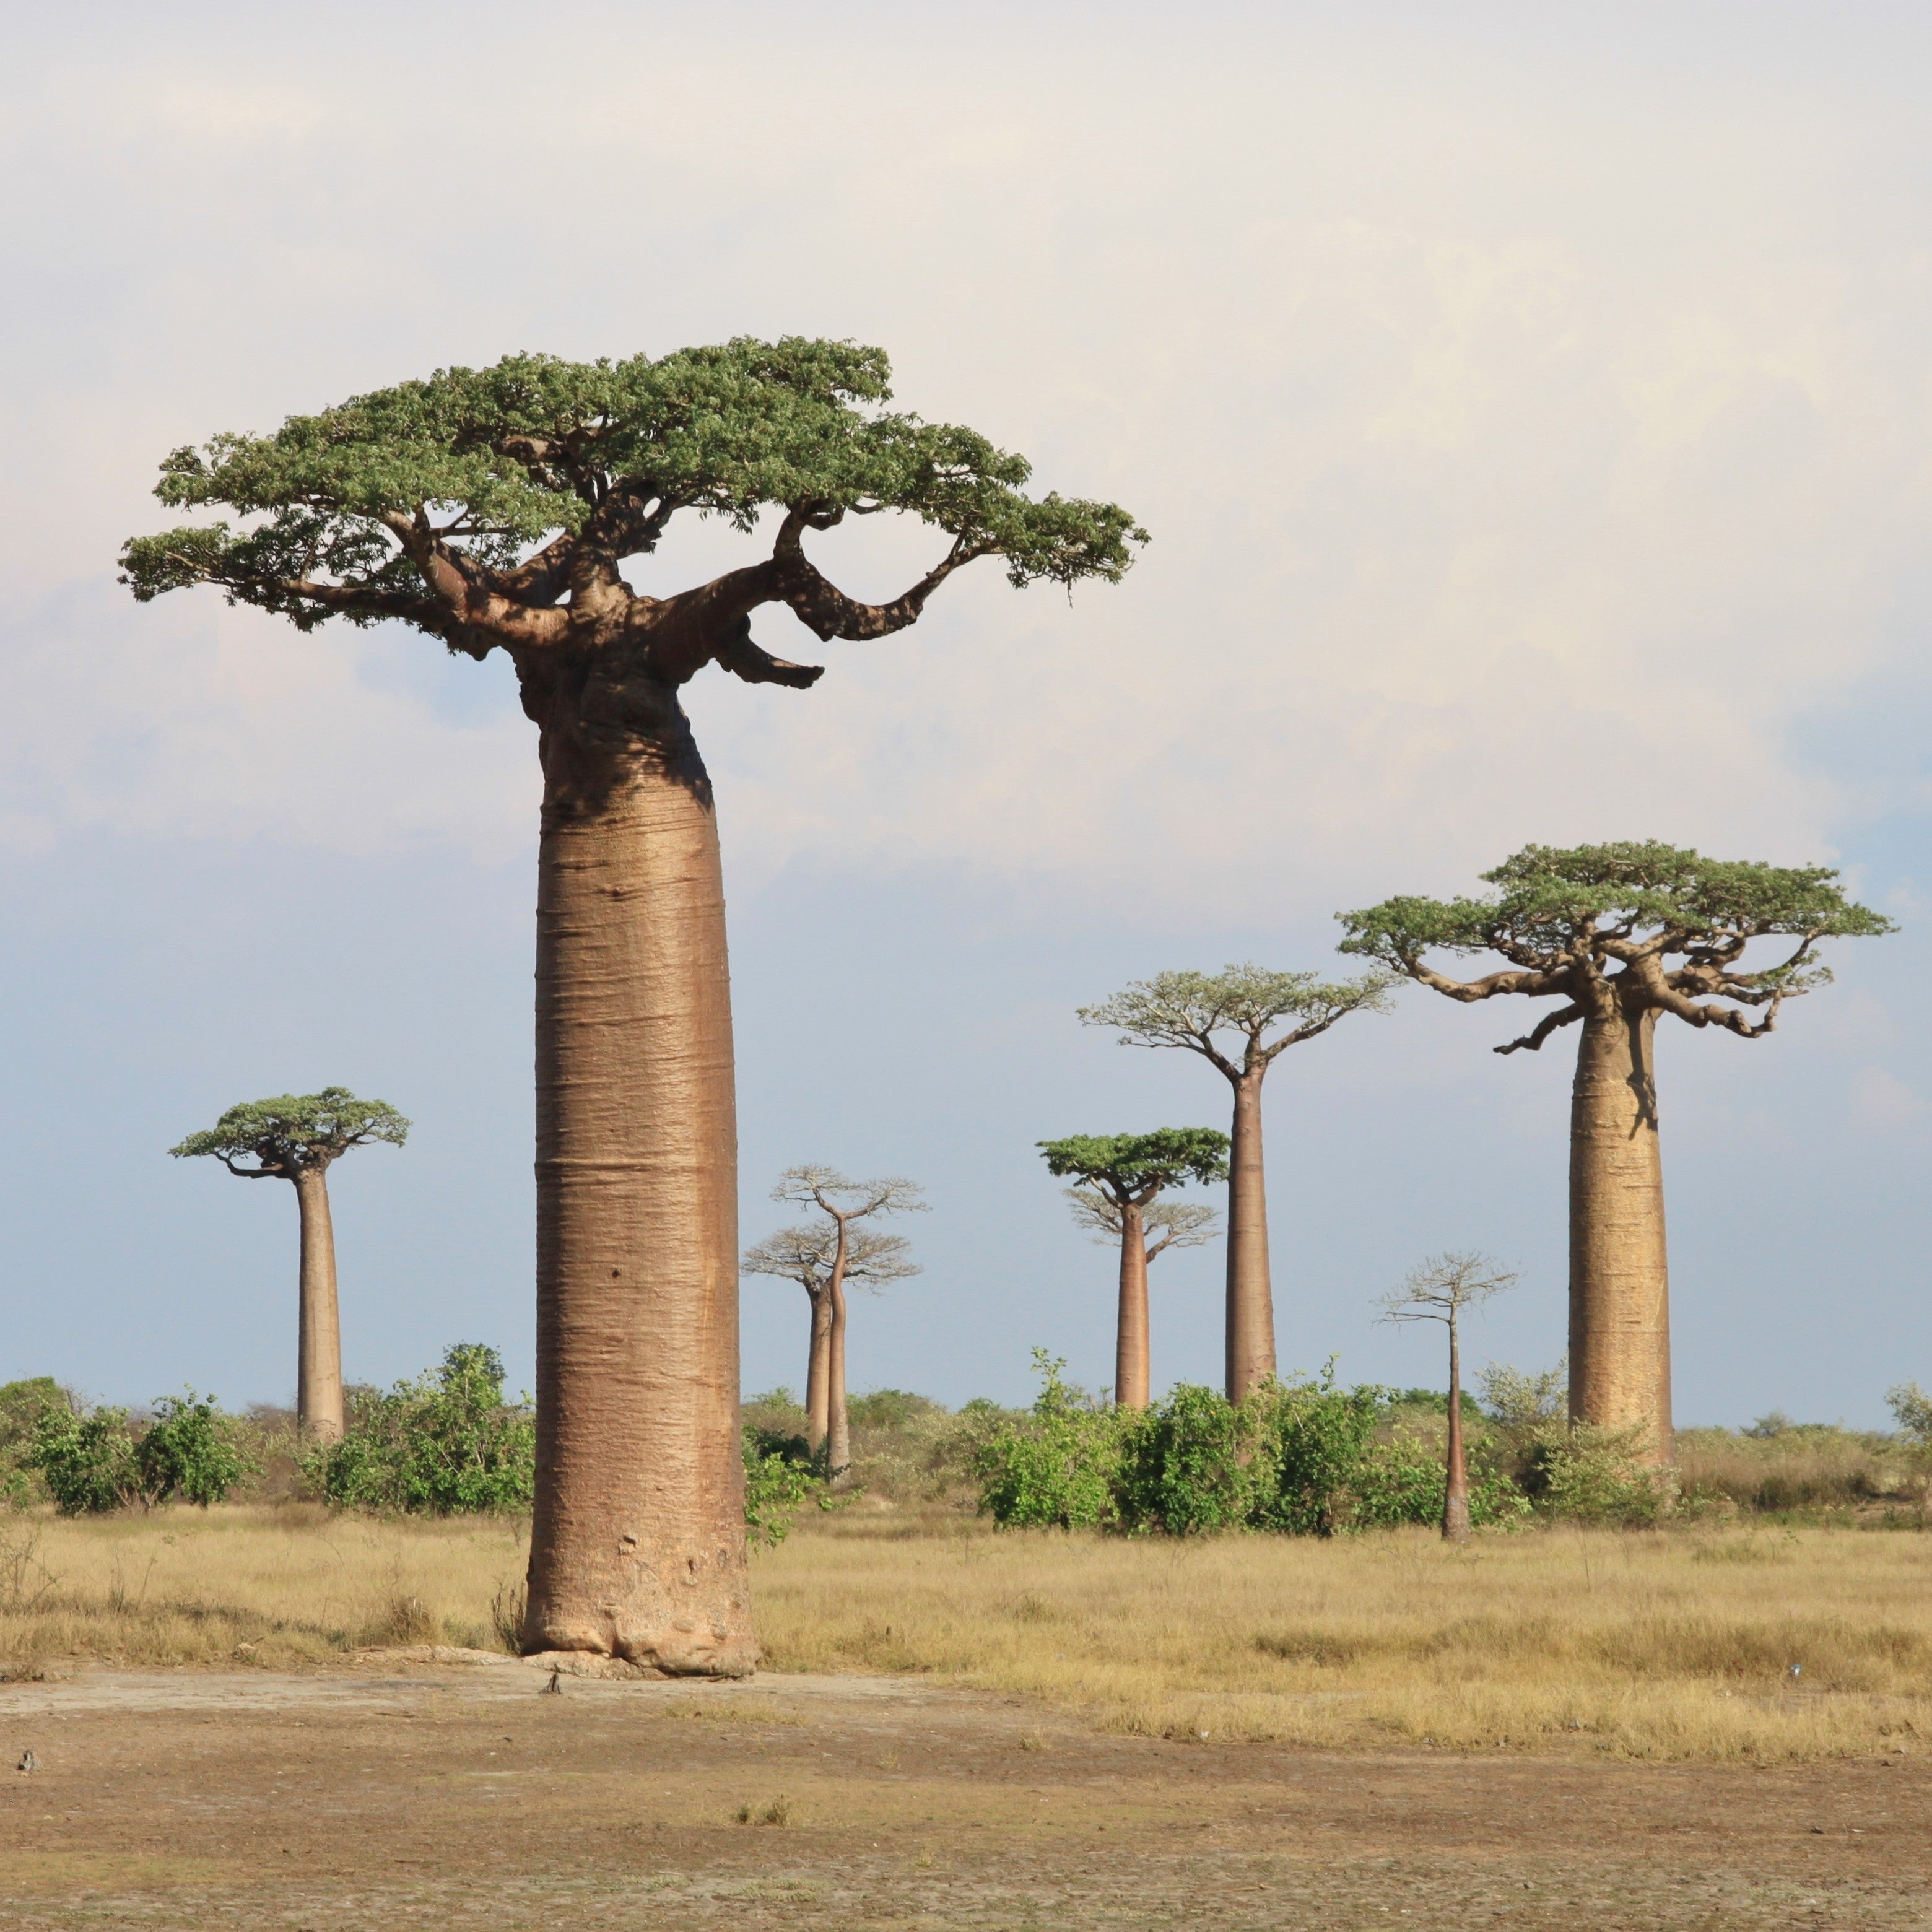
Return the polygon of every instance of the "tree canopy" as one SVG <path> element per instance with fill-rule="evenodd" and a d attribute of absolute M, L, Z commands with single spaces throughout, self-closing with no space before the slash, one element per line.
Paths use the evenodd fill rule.
<path fill-rule="evenodd" d="M 1100 1183 L 1124 1198 L 1150 1200 L 1162 1189 L 1193 1181 L 1206 1184 L 1227 1179 L 1229 1136 L 1217 1130 L 1203 1128 L 1164 1128 L 1141 1134 L 1078 1135 L 1038 1143 L 1051 1174 L 1090 1186 Z"/>
<path fill-rule="evenodd" d="M 746 1250 L 742 1262 L 742 1271 L 796 1280 L 815 1297 L 828 1286 L 836 1256 L 837 1228 L 831 1221 L 822 1220 L 776 1232 Z M 910 1242 L 905 1237 L 854 1227 L 848 1232 L 844 1282 L 873 1288 L 922 1273 L 921 1264 L 909 1258 Z"/>
<path fill-rule="evenodd" d="M 246 522 L 211 521 L 131 540 L 122 551 L 123 580 L 140 601 L 200 582 L 308 628 L 338 616 L 357 625 L 399 618 L 476 657 L 501 644 L 515 654 L 586 638 L 586 628 L 659 603 L 632 596 L 617 572 L 622 559 L 654 549 L 674 516 L 686 511 L 750 533 L 767 506 L 784 512 L 769 559 L 706 586 L 710 628 L 732 626 L 764 602 L 787 603 L 819 638 L 874 637 L 910 624 L 936 584 L 976 557 L 1000 556 L 1012 584 L 1119 579 L 1146 533 L 1117 505 L 1023 494 L 1030 466 L 972 430 L 889 409 L 890 365 L 881 350 L 789 337 L 586 363 L 520 353 L 482 370 L 454 367 L 289 420 L 271 435 L 224 434 L 166 458 L 156 494 L 172 508 L 237 512 Z M 887 509 L 915 515 L 950 540 L 944 556 L 903 596 L 882 606 L 860 604 L 835 588 L 804 556 L 802 533 Z M 722 647 L 713 634 L 694 653 L 667 651 L 652 668 L 681 679 L 713 658 L 752 680 L 808 683 L 816 673 L 776 664 L 736 634 Z"/>
<path fill-rule="evenodd" d="M 222 1160 L 230 1172 L 245 1178 L 294 1178 L 301 1170 L 324 1168 L 350 1148 L 376 1142 L 404 1145 L 412 1123 L 381 1100 L 363 1100 L 340 1087 L 332 1087 L 310 1095 L 284 1095 L 237 1105 L 226 1111 L 213 1129 L 191 1135 L 169 1150 L 174 1157 L 213 1156 Z M 253 1159 L 255 1166 L 237 1166 L 238 1161 Z"/>
<path fill-rule="evenodd" d="M 1780 1002 L 1831 979 L 1813 949 L 1824 938 L 1885 934 L 1893 922 L 1846 897 L 1833 868 L 1716 860 L 1657 842 L 1630 842 L 1568 848 L 1529 845 L 1482 878 L 1497 890 L 1484 898 L 1398 898 L 1339 916 L 1346 929 L 1340 950 L 1373 959 L 1453 998 L 1472 1002 L 1508 993 L 1570 999 L 1527 1036 L 1496 1050 L 1539 1047 L 1554 1028 L 1585 1016 L 1593 989 L 1613 991 L 1623 1002 L 1670 1012 L 1695 1026 L 1718 1025 L 1749 1037 L 1771 1031 Z M 1425 954 L 1498 953 L 1510 967 L 1470 981 L 1456 980 L 1428 965 Z M 1796 940 L 1787 955 L 1768 966 L 1747 970 L 1742 957 L 1751 940 L 1769 937 Z M 1756 1024 L 1740 1009 L 1766 1009 Z"/>
<path fill-rule="evenodd" d="M 1118 1029 L 1122 1044 L 1150 1047 L 1178 1047 L 1202 1054 L 1232 1080 L 1262 1072 L 1282 1050 L 1322 1034 L 1350 1012 L 1387 1010 L 1388 991 L 1396 982 L 1388 972 L 1371 972 L 1358 980 L 1327 982 L 1312 973 L 1274 971 L 1249 963 L 1226 967 L 1220 974 L 1171 970 L 1135 983 L 1098 1005 L 1077 1010 L 1083 1023 Z M 1243 1042 L 1232 1058 L 1216 1043 L 1216 1034 L 1236 1034 Z M 1270 1041 L 1268 1030 L 1284 1020 L 1293 1024 Z"/>
<path fill-rule="evenodd" d="M 1219 1212 L 1205 1203 L 1164 1199 L 1152 1202 L 1142 1209 L 1140 1218 L 1148 1262 L 1171 1248 L 1204 1246 L 1218 1236 Z M 1118 1198 L 1097 1187 L 1076 1186 L 1063 1190 L 1072 1205 L 1076 1225 L 1089 1230 L 1097 1244 L 1117 1245 L 1124 1233 L 1124 1211 Z"/>
<path fill-rule="evenodd" d="M 919 1184 L 902 1177 L 891 1176 L 854 1180 L 832 1166 L 808 1162 L 786 1170 L 770 1192 L 773 1200 L 799 1206 L 816 1206 L 836 1220 L 853 1220 L 877 1213 L 928 1212 Z"/>

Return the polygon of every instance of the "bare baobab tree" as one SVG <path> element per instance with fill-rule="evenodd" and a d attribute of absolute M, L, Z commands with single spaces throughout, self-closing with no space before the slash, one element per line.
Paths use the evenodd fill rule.
<path fill-rule="evenodd" d="M 238 1178 L 284 1179 L 293 1185 L 300 1216 L 300 1249 L 297 1406 L 298 1428 L 304 1436 L 322 1440 L 340 1439 L 344 1425 L 337 1270 L 327 1180 L 328 1167 L 352 1148 L 374 1144 L 404 1144 L 411 1123 L 384 1101 L 360 1100 L 344 1088 L 332 1087 L 314 1094 L 280 1096 L 230 1107 L 212 1129 L 191 1135 L 169 1151 L 176 1157 L 215 1156 Z"/>
<path fill-rule="evenodd" d="M 1205 1184 L 1227 1179 L 1228 1136 L 1209 1129 L 1165 1129 L 1139 1135 L 1079 1136 L 1039 1143 L 1051 1174 L 1078 1182 L 1067 1191 L 1081 1224 L 1118 1240 L 1120 1256 L 1115 1402 L 1120 1408 L 1144 1408 L 1150 1399 L 1150 1353 L 1147 1268 L 1153 1259 L 1169 1246 L 1199 1245 L 1211 1238 L 1213 1210 L 1199 1204 L 1162 1202 L 1163 1191 L 1192 1180 Z"/>
<path fill-rule="evenodd" d="M 860 1237 L 875 1233 L 853 1225 L 874 1216 L 928 1210 L 918 1184 L 897 1176 L 854 1180 L 830 1166 L 806 1163 L 785 1171 L 772 1191 L 772 1199 L 797 1206 L 815 1208 L 826 1217 L 826 1231 L 832 1237 L 830 1263 L 824 1280 L 827 1316 L 825 1334 L 823 1429 L 815 1440 L 824 1442 L 828 1478 L 836 1485 L 842 1480 L 850 1460 L 846 1367 L 847 1283 L 866 1279 L 853 1266 Z M 891 1252 L 895 1271 L 869 1276 L 874 1281 L 903 1278 L 920 1270 L 904 1258 L 907 1245 L 902 1240 Z M 808 1378 L 808 1411 L 815 1430 L 819 1424 L 811 1408 L 812 1382 Z"/>
<path fill-rule="evenodd" d="M 814 1452 L 825 1449 L 829 1430 L 835 1276 L 841 1289 L 857 1283 L 872 1288 L 920 1273 L 920 1265 L 908 1258 L 910 1245 L 905 1237 L 825 1220 L 774 1232 L 745 1252 L 742 1271 L 796 1280 L 808 1293 L 810 1318 L 806 1400 L 808 1442 Z"/>
<path fill-rule="evenodd" d="M 1226 1392 L 1230 1401 L 1240 1401 L 1276 1372 L 1261 1113 L 1262 1090 L 1268 1068 L 1282 1052 L 1318 1036 L 1352 1012 L 1384 1010 L 1394 976 L 1380 971 L 1340 983 L 1321 982 L 1312 974 L 1270 971 L 1250 964 L 1227 967 L 1219 976 L 1176 970 L 1134 983 L 1100 1005 L 1078 1010 L 1084 1023 L 1118 1029 L 1122 1045 L 1188 1050 L 1204 1058 L 1231 1083 L 1234 1100 L 1227 1238 Z M 1234 1036 L 1227 1051 L 1216 1042 L 1219 1034 Z M 1268 1036 L 1283 1022 L 1288 1030 Z"/>
<path fill-rule="evenodd" d="M 1616 1428 L 1642 1426 L 1655 1460 L 1672 1460 L 1667 1263 L 1654 1058 L 1654 1028 L 1660 1015 L 1754 1040 L 1772 1032 L 1782 1003 L 1828 980 L 1814 950 L 1822 939 L 1886 934 L 1891 922 L 1845 898 L 1833 869 L 1718 861 L 1656 842 L 1627 842 L 1564 849 L 1528 846 L 1483 878 L 1497 890 L 1482 899 L 1400 898 L 1342 916 L 1342 951 L 1373 958 L 1460 1002 L 1515 994 L 1558 1002 L 1529 1034 L 1494 1048 L 1499 1054 L 1538 1049 L 1560 1028 L 1581 1023 L 1571 1106 L 1570 1151 L 1569 1408 L 1572 1420 Z M 1505 968 L 1468 981 L 1450 977 L 1427 963 L 1430 952 L 1500 955 Z M 1773 964 L 1746 970 L 1746 948 L 1763 938 L 1795 941 Z"/>
<path fill-rule="evenodd" d="M 673 1673 L 744 1674 L 753 1667 L 739 1437 L 735 1094 L 722 876 L 712 790 L 679 694 L 710 664 L 749 683 L 807 688 L 821 671 L 772 656 L 752 638 L 754 614 L 779 606 L 820 639 L 874 640 L 914 624 L 941 584 L 976 558 L 999 557 L 1011 584 L 1119 580 L 1144 535 L 1117 506 L 1022 494 L 1029 466 L 970 430 L 890 410 L 887 358 L 853 344 L 788 338 L 589 363 L 519 354 L 484 370 L 454 368 L 289 421 L 269 436 L 225 435 L 166 458 L 158 494 L 177 508 L 236 513 L 129 542 L 123 577 L 140 601 L 200 584 L 296 624 L 404 622 L 476 660 L 505 652 L 538 734 L 544 789 L 536 896 L 537 1462 L 524 1648 L 610 1653 Z M 848 518 L 903 512 L 934 530 L 938 560 L 899 596 L 874 605 L 840 590 L 808 553 Z M 643 595 L 622 573 L 686 513 L 765 541 L 743 566 L 686 587 Z"/>
<path fill-rule="evenodd" d="M 1462 1403 L 1460 1322 L 1465 1312 L 1516 1285 L 1518 1276 L 1502 1270 L 1486 1256 L 1472 1252 L 1450 1252 L 1430 1257 L 1407 1276 L 1402 1286 L 1380 1299 L 1385 1321 L 1399 1323 L 1438 1321 L 1448 1328 L 1449 1382 L 1444 1507 L 1441 1532 L 1446 1540 L 1466 1541 L 1470 1528 Z"/>

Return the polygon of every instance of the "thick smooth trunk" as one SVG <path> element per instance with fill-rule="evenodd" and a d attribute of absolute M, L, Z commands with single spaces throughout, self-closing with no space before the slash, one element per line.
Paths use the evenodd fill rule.
<path fill-rule="evenodd" d="M 830 1312 L 828 1337 L 827 1406 L 828 1417 L 826 1472 L 835 1487 L 843 1486 L 850 1462 L 849 1410 L 848 1400 L 846 1363 L 847 1300 L 842 1282 L 834 1280 L 830 1290 Z"/>
<path fill-rule="evenodd" d="M 1655 1013 L 1588 1018 L 1583 1024 L 1573 1095 L 1570 1198 L 1570 1414 L 1574 1421 L 1618 1428 L 1641 1423 L 1650 1430 L 1649 1455 L 1663 1463 L 1672 1460 L 1666 1244 L 1652 1057 Z"/>
<path fill-rule="evenodd" d="M 294 1180 L 300 1218 L 300 1252 L 297 1407 L 298 1431 L 304 1438 L 320 1441 L 339 1441 L 344 1430 L 344 1407 L 340 1358 L 338 1290 L 326 1168 L 320 1166 L 298 1170 Z"/>
<path fill-rule="evenodd" d="M 1449 1324 L 1450 1365 L 1445 1500 L 1441 1532 L 1447 1540 L 1465 1541 L 1471 1534 L 1461 1400 L 1459 1335 L 1454 1322 Z"/>
<path fill-rule="evenodd" d="M 1115 1389 L 1116 1406 L 1124 1409 L 1144 1409 L 1150 1400 L 1150 1330 L 1146 1243 L 1141 1208 L 1130 1202 L 1121 1203 L 1122 1242 L 1120 1261 Z"/>
<path fill-rule="evenodd" d="M 1277 1372 L 1269 1262 L 1261 1110 L 1261 1078 L 1256 1074 L 1234 1082 L 1228 1216 L 1226 1336 L 1226 1393 L 1230 1401 L 1239 1402 Z"/>
<path fill-rule="evenodd" d="M 831 1301 L 829 1293 L 822 1290 L 812 1297 L 806 1402 L 808 1442 L 814 1451 L 820 1448 L 826 1441 L 829 1424 L 829 1381 L 830 1352 Z"/>
<path fill-rule="evenodd" d="M 602 1652 L 675 1674 L 746 1675 L 758 1655 L 750 1627 L 739 1424 L 735 1105 L 722 874 L 710 789 L 689 739 L 664 759 L 631 749 L 596 786 L 572 788 L 567 758 L 547 748 L 547 790 L 539 862 L 537 967 L 538 1456 L 524 1648 Z"/>

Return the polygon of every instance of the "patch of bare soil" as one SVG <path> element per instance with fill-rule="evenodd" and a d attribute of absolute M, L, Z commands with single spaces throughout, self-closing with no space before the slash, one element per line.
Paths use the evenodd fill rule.
<path fill-rule="evenodd" d="M 1912 1758 L 1757 1771 L 1494 1756 L 1322 1755 L 1269 1746 L 1101 1735 L 1013 1700 L 880 1677 L 762 1677 L 746 1684 L 700 1685 L 557 1675 L 481 1653 L 422 1651 L 306 1676 L 96 1670 L 0 1687 L 0 1924 L 28 1932 L 79 1927 L 516 1931 L 526 1928 L 1504 1928 L 1673 1932 L 1672 1928 L 1932 1928 L 1932 1769 Z"/>

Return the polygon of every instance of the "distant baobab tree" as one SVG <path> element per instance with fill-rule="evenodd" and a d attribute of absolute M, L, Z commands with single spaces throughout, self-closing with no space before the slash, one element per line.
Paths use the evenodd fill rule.
<path fill-rule="evenodd" d="M 169 1151 L 176 1157 L 215 1156 L 240 1178 L 282 1178 L 293 1185 L 301 1220 L 297 1410 L 298 1428 L 305 1436 L 332 1441 L 340 1438 L 344 1424 L 337 1271 L 327 1178 L 328 1168 L 352 1148 L 378 1143 L 404 1144 L 411 1123 L 382 1100 L 362 1100 L 344 1088 L 332 1087 L 310 1095 L 283 1095 L 230 1107 L 212 1130 L 190 1135 Z"/>
<path fill-rule="evenodd" d="M 796 1280 L 807 1292 L 810 1311 L 806 1400 L 808 1442 L 814 1451 L 824 1450 L 829 1435 L 835 1276 L 840 1291 L 855 1283 L 873 1288 L 920 1273 L 920 1265 L 908 1258 L 910 1244 L 904 1237 L 860 1227 L 845 1228 L 842 1256 L 840 1224 L 829 1220 L 777 1231 L 746 1251 L 742 1264 L 743 1272 Z"/>
<path fill-rule="evenodd" d="M 1312 974 L 1268 970 L 1251 964 L 1228 966 L 1219 975 L 1172 970 L 1136 983 L 1099 1005 L 1078 1010 L 1084 1023 L 1118 1029 L 1123 1044 L 1151 1048 L 1178 1048 L 1202 1056 L 1228 1080 L 1234 1092 L 1228 1217 L 1226 1384 L 1228 1400 L 1238 1402 L 1277 1372 L 1262 1130 L 1261 1091 L 1268 1068 L 1282 1052 L 1323 1034 L 1350 1012 L 1384 1010 L 1394 976 L 1375 971 L 1358 980 L 1324 983 Z M 1224 1034 L 1237 1042 L 1224 1052 L 1216 1037 Z M 1286 1022 L 1288 1030 L 1268 1038 L 1271 1030 Z"/>
<path fill-rule="evenodd" d="M 1205 1184 L 1228 1178 L 1228 1137 L 1215 1130 L 1170 1128 L 1141 1134 L 1072 1136 L 1039 1143 L 1051 1174 L 1077 1181 L 1067 1191 L 1080 1223 L 1118 1243 L 1119 1276 L 1114 1401 L 1121 1408 L 1143 1409 L 1150 1400 L 1150 1350 L 1148 1270 L 1150 1262 L 1169 1246 L 1200 1245 L 1212 1238 L 1213 1210 L 1203 1204 L 1162 1202 L 1164 1191 L 1193 1181 Z"/>
<path fill-rule="evenodd" d="M 918 1274 L 921 1268 L 908 1258 L 909 1242 L 854 1225 L 875 1216 L 928 1211 L 917 1184 L 897 1176 L 856 1180 L 826 1165 L 805 1164 L 786 1170 L 771 1192 L 774 1201 L 816 1209 L 826 1218 L 818 1226 L 787 1231 L 750 1250 L 744 1259 L 747 1270 L 804 1280 L 803 1271 L 793 1266 L 766 1266 L 766 1250 L 781 1243 L 772 1258 L 781 1259 L 815 1246 L 825 1256 L 819 1294 L 813 1295 L 812 1345 L 808 1364 L 806 1408 L 814 1448 L 824 1444 L 827 1474 L 835 1485 L 842 1481 L 851 1460 L 847 1381 L 847 1284 L 877 1286 Z"/>
<path fill-rule="evenodd" d="M 1450 1252 L 1430 1257 L 1408 1276 L 1402 1286 L 1381 1298 L 1384 1321 L 1397 1323 L 1437 1321 L 1447 1327 L 1449 1379 L 1444 1504 L 1441 1532 L 1446 1540 L 1466 1542 L 1471 1530 L 1462 1419 L 1460 1323 L 1465 1312 L 1515 1286 L 1518 1276 L 1502 1269 L 1486 1256 L 1472 1252 Z"/>
<path fill-rule="evenodd" d="M 1346 928 L 1343 952 L 1372 958 L 1460 1002 L 1515 994 L 1558 1002 L 1528 1034 L 1495 1048 L 1499 1054 L 1538 1049 L 1560 1028 L 1580 1022 L 1570 1136 L 1569 1411 L 1572 1420 L 1618 1429 L 1642 1425 L 1656 1460 L 1672 1460 L 1667 1262 L 1653 1045 L 1660 1015 L 1757 1040 L 1772 1032 L 1782 1003 L 1829 980 L 1814 950 L 1822 939 L 1888 933 L 1891 922 L 1846 898 L 1832 868 L 1711 860 L 1694 851 L 1646 841 L 1564 848 L 1528 846 L 1482 878 L 1497 890 L 1484 898 L 1399 898 L 1340 916 Z M 1508 962 L 1504 969 L 1464 981 L 1429 965 L 1426 955 L 1490 952 Z M 1761 938 L 1795 941 L 1774 964 L 1747 971 L 1745 949 Z"/>
<path fill-rule="evenodd" d="M 754 613 L 782 606 L 820 639 L 875 640 L 914 624 L 940 584 L 975 559 L 998 557 L 1012 584 L 1118 580 L 1145 534 L 1115 505 L 1022 494 L 1029 465 L 972 431 L 889 410 L 889 362 L 878 349 L 794 337 L 584 363 L 526 353 L 360 395 L 262 436 L 228 434 L 166 458 L 158 494 L 178 509 L 233 513 L 128 543 L 122 578 L 140 601 L 200 584 L 309 630 L 330 620 L 408 624 L 478 661 L 501 649 L 513 664 L 544 772 L 536 943 L 537 1460 L 524 1648 L 609 1653 L 670 1672 L 741 1676 L 756 1664 L 747 1582 L 739 1410 L 735 1095 L 722 875 L 711 785 L 680 700 L 682 688 L 713 664 L 748 683 L 807 688 L 821 671 L 772 656 L 752 638 Z M 938 561 L 898 596 L 874 605 L 840 590 L 806 551 L 845 519 L 903 512 L 934 530 Z M 762 542 L 743 566 L 686 587 L 644 595 L 623 574 L 685 513 Z"/>

